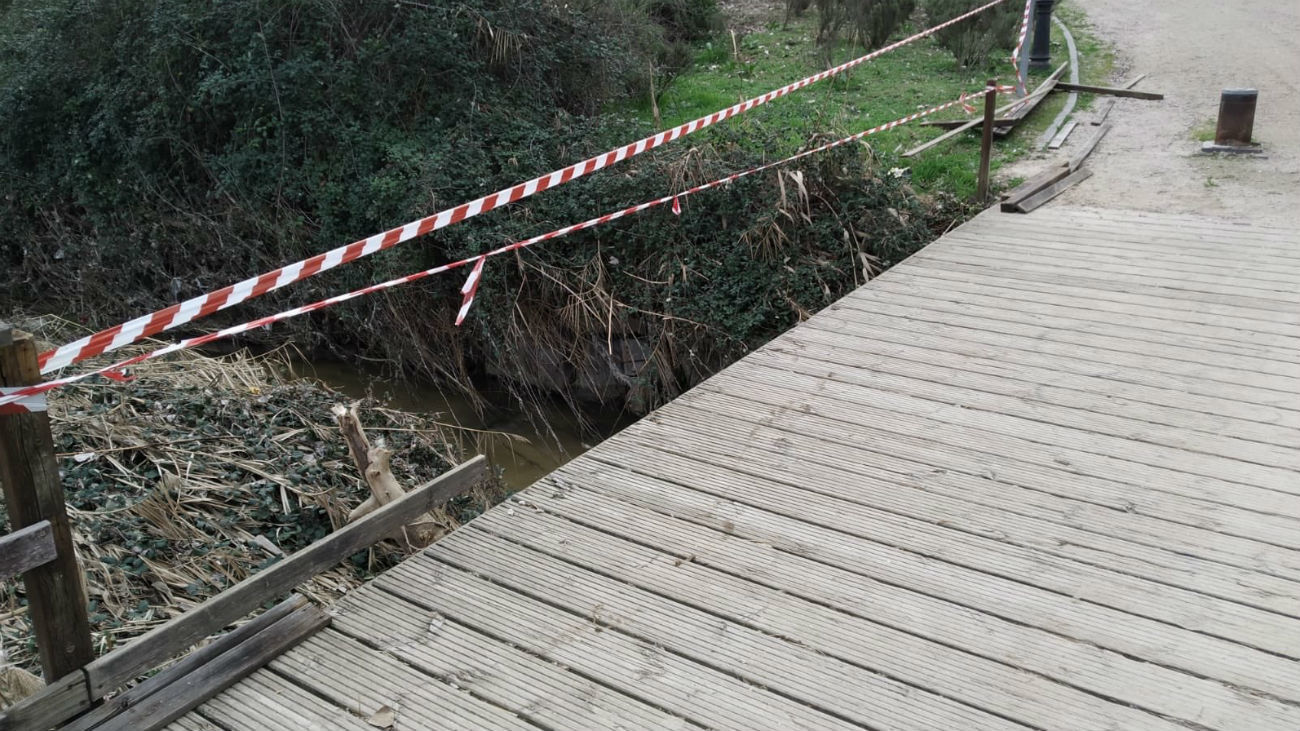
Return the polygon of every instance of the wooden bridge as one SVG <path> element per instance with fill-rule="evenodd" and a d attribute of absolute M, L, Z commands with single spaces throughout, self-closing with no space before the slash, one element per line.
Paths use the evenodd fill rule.
<path fill-rule="evenodd" d="M 986 213 L 675 401 L 340 602 L 331 626 L 173 724 L 176 729 L 789 729 L 1300 729 L 1300 242 L 1294 232 L 1199 218 L 1055 207 L 1027 216 Z"/>

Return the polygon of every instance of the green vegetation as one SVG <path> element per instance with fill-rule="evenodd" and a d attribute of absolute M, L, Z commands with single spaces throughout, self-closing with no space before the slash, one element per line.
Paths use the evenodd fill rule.
<path fill-rule="evenodd" d="M 0 239 L 0 260 L 13 275 L 0 307 L 59 311 L 95 327 L 111 324 L 500 188 L 645 135 L 663 126 L 697 117 L 862 53 L 852 39 L 879 40 L 879 29 L 902 16 L 845 16 L 826 33 L 815 13 L 740 38 L 722 32 L 714 0 L 470 0 L 439 4 L 309 0 L 245 3 L 44 0 L 0 9 Z M 973 191 L 978 146 L 973 134 L 906 162 L 897 153 L 937 132 L 911 126 L 691 198 L 679 218 L 663 208 L 490 262 L 468 325 L 452 328 L 461 278 L 449 275 L 338 307 L 251 338 L 272 343 L 292 334 L 305 349 L 376 362 L 473 393 L 485 374 L 503 375 L 526 404 L 558 382 L 572 397 L 623 398 L 640 409 L 671 396 L 922 245 L 967 211 L 961 201 Z M 1013 76 L 1002 53 L 964 69 L 936 41 L 924 41 L 645 156 L 210 318 L 201 327 L 229 323 L 444 262 L 652 198 L 981 89 L 986 78 Z M 917 12 L 899 32 L 934 21 Z M 615 347 L 624 347 L 631 369 L 614 362 Z"/>

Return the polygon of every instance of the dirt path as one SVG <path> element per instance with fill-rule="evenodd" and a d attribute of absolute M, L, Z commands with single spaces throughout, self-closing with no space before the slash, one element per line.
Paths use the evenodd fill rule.
<path fill-rule="evenodd" d="M 1300 31 L 1300 3 L 1290 0 L 1072 0 L 1085 10 L 1099 35 L 1117 48 L 1117 76 L 1126 77 L 1144 72 L 1151 75 L 1138 88 L 1166 93 L 1165 102 L 1121 100 L 1110 116 L 1115 126 L 1089 161 L 1096 175 L 1059 199 L 1061 203 L 1249 218 L 1256 221 L 1300 225 Z M 1265 144 L 1265 158 L 1198 157 L 1195 130 L 1212 126 L 1222 87 L 1254 87 L 1260 90 L 1254 137 Z M 1029 161 L 1017 167 L 1016 175 L 1042 167 L 1042 163 Z"/>

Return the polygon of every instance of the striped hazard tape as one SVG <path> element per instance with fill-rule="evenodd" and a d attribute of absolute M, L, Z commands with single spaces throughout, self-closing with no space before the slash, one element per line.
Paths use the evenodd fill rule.
<path fill-rule="evenodd" d="M 47 401 L 44 393 L 38 393 L 24 395 L 23 387 L 0 387 L 0 415 L 6 415 L 26 413 L 37 413 L 47 411 Z"/>
<path fill-rule="evenodd" d="M 838 74 L 988 10 L 1005 0 L 992 0 L 980 7 L 853 60 L 735 105 L 567 167 L 475 200 L 283 267 L 109 328 L 42 354 L 39 360 L 42 373 L 49 373 L 81 360 L 106 353 L 148 337 L 182 325 L 334 268 L 576 179 L 700 130 Z"/>
<path fill-rule="evenodd" d="M 89 372 L 53 380 L 34 386 L 15 389 L 0 398 L 0 407 L 17 402 L 96 375 L 117 376 L 128 367 L 173 353 L 197 347 L 362 297 L 459 268 L 472 265 L 471 272 L 461 290 L 462 303 L 457 315 L 457 324 L 462 323 L 468 314 L 480 285 L 487 259 L 642 212 L 659 206 L 671 204 L 674 214 L 681 215 L 680 199 L 727 184 L 742 178 L 853 142 L 950 108 L 960 106 L 971 112 L 968 100 L 973 94 L 962 94 L 960 98 L 804 151 L 790 157 L 729 175 L 685 190 L 523 240 L 471 257 L 325 299 L 208 334 L 187 339 Z M 1011 93 L 1015 87 L 994 87 L 1000 93 Z"/>
<path fill-rule="evenodd" d="M 1020 60 L 1027 38 L 1030 23 L 1031 11 L 1034 0 L 1026 0 L 1016 43 L 1011 56 L 1011 62 L 1015 70 L 1018 92 L 1022 94 L 1026 87 L 1026 79 L 1020 65 Z"/>

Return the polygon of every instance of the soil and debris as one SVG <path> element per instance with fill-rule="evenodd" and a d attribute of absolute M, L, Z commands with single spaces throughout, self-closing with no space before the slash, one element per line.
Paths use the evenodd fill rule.
<path fill-rule="evenodd" d="M 288 378 L 283 353 L 255 356 L 244 353 L 213 357 L 189 351 L 139 365 L 126 383 L 103 380 L 61 390 L 50 399 L 50 415 L 76 544 L 86 577 L 95 650 L 99 654 L 198 604 L 286 554 L 307 546 L 343 524 L 349 511 L 369 496 L 339 433 L 331 408 L 351 400 L 316 383 Z M 392 471 L 407 489 L 435 477 L 477 449 L 461 437 L 473 437 L 437 421 L 437 414 L 410 414 L 363 402 L 359 411 L 369 437 L 393 450 Z M 0 588 L 0 630 L 5 664 L 40 671 L 20 582 L 12 581 Z M 383 543 L 299 589 L 318 601 L 327 603 L 402 557 L 402 547 Z M 473 517 L 505 495 L 497 484 L 458 499 L 437 517 L 447 530 Z M 50 341 L 62 342 L 80 335 L 63 322 L 48 319 L 25 325 Z"/>

